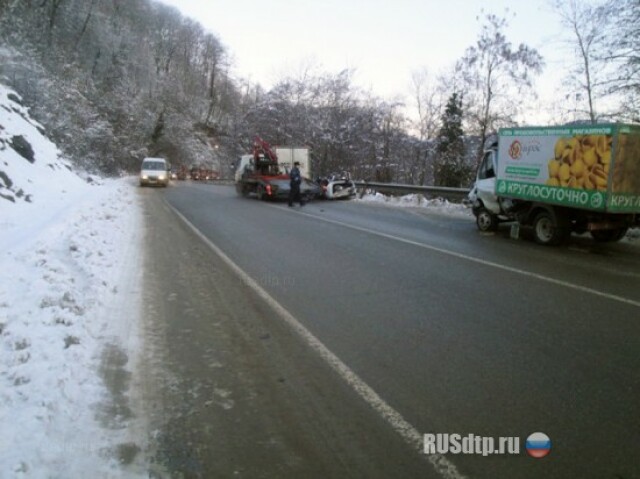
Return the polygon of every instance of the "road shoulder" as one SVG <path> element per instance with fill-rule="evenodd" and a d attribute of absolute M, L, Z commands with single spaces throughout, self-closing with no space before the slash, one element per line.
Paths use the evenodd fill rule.
<path fill-rule="evenodd" d="M 297 477 L 428 477 L 434 472 L 425 458 L 412 449 L 342 380 L 245 284 L 156 196 L 148 195 L 145 202 L 148 236 L 145 266 L 144 321 L 147 346 L 144 359 L 147 379 L 144 396 L 156 438 L 153 461 L 157 476 L 182 474 L 188 477 L 280 477 L 285 474 Z"/>

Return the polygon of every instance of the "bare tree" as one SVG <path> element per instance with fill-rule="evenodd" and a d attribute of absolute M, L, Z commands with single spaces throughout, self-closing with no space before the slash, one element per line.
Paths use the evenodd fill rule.
<path fill-rule="evenodd" d="M 412 72 L 412 91 L 418 118 L 414 123 L 414 129 L 418 135 L 418 144 L 411 156 L 413 161 L 411 166 L 412 176 L 419 185 L 425 184 L 431 174 L 433 160 L 432 155 L 435 150 L 435 139 L 438 133 L 439 123 L 443 108 L 444 89 L 442 87 L 442 79 L 434 77 L 427 68 Z"/>
<path fill-rule="evenodd" d="M 82 38 L 86 31 L 93 14 L 93 9 L 97 0 L 91 0 L 89 7 L 81 28 L 80 32 L 79 32 L 75 41 L 75 45 L 74 49 L 78 50 L 77 49 L 82 39 Z"/>
<path fill-rule="evenodd" d="M 583 113 L 587 115 L 591 123 L 596 123 L 599 116 L 596 106 L 596 101 L 606 96 L 605 85 L 605 74 L 607 67 L 607 62 L 604 57 L 604 50 L 608 21 L 602 10 L 582 0 L 553 0 L 552 5 L 561 18 L 562 24 L 570 34 L 571 38 L 566 40 L 574 51 L 575 67 L 568 72 L 568 83 L 574 85 L 574 89 L 566 95 L 576 100 L 576 105 L 581 103 L 587 106 L 583 109 L 576 108 L 576 112 Z"/>
<path fill-rule="evenodd" d="M 430 140 L 436 136 L 438 125 L 438 120 L 441 114 L 443 105 L 442 98 L 442 93 L 438 87 L 432 75 L 427 68 L 412 72 L 412 91 L 418 116 L 415 128 L 421 141 Z"/>
<path fill-rule="evenodd" d="M 481 141 L 477 155 L 477 161 L 481 158 L 485 140 L 491 132 L 499 126 L 513 124 L 518 111 L 519 99 L 526 93 L 532 93 L 531 73 L 537 74 L 542 71 L 543 59 L 536 50 L 522 43 L 514 49 L 503 32 L 508 25 L 507 19 L 491 14 L 485 14 L 477 44 L 468 48 L 456 67 L 466 82 L 465 95 L 465 109 L 468 113 L 470 131 L 479 136 Z"/>
<path fill-rule="evenodd" d="M 606 17 L 610 19 L 609 28 L 607 28 L 605 40 L 606 44 L 605 59 L 613 65 L 608 74 L 607 91 L 612 94 L 622 95 L 620 114 L 624 117 L 640 123 L 640 1 L 636 0 L 610 0 L 599 9 L 600 17 Z"/>
<path fill-rule="evenodd" d="M 207 69 L 208 82 L 207 91 L 207 95 L 209 102 L 207 114 L 203 124 L 208 124 L 211 119 L 215 117 L 220 95 L 218 91 L 218 86 L 220 82 L 219 75 L 219 70 L 224 58 L 224 50 L 217 38 L 209 34 L 206 40 L 203 56 L 203 63 Z"/>
<path fill-rule="evenodd" d="M 39 6 L 42 7 L 46 7 L 48 11 L 48 27 L 49 31 L 52 29 L 55 23 L 56 17 L 59 11 L 60 5 L 66 0 L 42 0 Z"/>

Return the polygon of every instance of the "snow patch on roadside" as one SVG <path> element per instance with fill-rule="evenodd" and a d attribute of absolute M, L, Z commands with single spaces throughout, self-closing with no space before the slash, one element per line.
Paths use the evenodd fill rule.
<path fill-rule="evenodd" d="M 0 285 L 0 471 L 0 477 L 146 477 L 140 452 L 146 446 L 135 431 L 141 430 L 127 395 L 140 348 L 138 327 L 139 295 L 137 290 L 143 222 L 135 191 L 135 181 L 130 179 L 86 181 L 73 172 L 56 147 L 44 136 L 42 127 L 30 119 L 17 94 L 0 85 Z"/>
<path fill-rule="evenodd" d="M 622 240 L 631 243 L 640 243 L 640 228 L 633 228 L 628 231 L 626 237 Z"/>
<path fill-rule="evenodd" d="M 430 199 L 426 198 L 421 194 L 411 194 L 398 197 L 384 195 L 379 192 L 366 194 L 361 198 L 354 200 L 362 202 L 380 204 L 393 207 L 416 208 L 421 208 L 427 211 L 445 215 L 463 218 L 474 218 L 470 208 L 460 203 L 452 203 L 445 199 L 440 198 Z"/>

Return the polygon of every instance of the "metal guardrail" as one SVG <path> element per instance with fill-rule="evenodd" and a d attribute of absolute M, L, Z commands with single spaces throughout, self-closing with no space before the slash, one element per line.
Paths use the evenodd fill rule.
<path fill-rule="evenodd" d="M 366 190 L 373 190 L 385 194 L 412 194 L 410 193 L 422 194 L 428 197 L 440 197 L 453 200 L 464 200 L 467 196 L 470 190 L 469 188 L 460 188 L 412 185 L 389 183 L 358 181 L 354 181 L 357 188 L 361 189 L 360 196 L 362 196 Z M 205 182 L 224 185 L 235 185 L 234 179 L 212 179 Z"/>
<path fill-rule="evenodd" d="M 408 194 L 415 193 L 431 197 L 442 197 L 446 199 L 462 200 L 466 198 L 470 190 L 469 188 L 438 187 L 434 186 L 427 186 L 409 185 L 389 183 L 370 182 L 366 182 L 355 181 L 356 187 L 360 188 L 364 191 L 368 189 L 374 190 L 384 194 L 385 193 L 397 194 L 400 193 Z"/>

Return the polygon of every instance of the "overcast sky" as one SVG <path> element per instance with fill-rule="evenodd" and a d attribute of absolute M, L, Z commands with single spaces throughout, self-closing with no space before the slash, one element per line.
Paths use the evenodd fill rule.
<path fill-rule="evenodd" d="M 183 14 L 195 18 L 208 30 L 216 34 L 232 56 L 236 75 L 260 83 L 267 88 L 280 78 L 300 71 L 301 66 L 312 61 L 326 71 L 336 73 L 345 68 L 356 69 L 355 83 L 385 98 L 410 93 L 411 72 L 427 66 L 433 74 L 451 65 L 462 56 L 466 48 L 474 44 L 480 31 L 480 22 L 476 19 L 483 11 L 503 15 L 506 8 L 517 15 L 510 22 L 507 38 L 514 46 L 522 42 L 538 49 L 548 64 L 546 71 L 547 89 L 551 88 L 548 79 L 557 78 L 559 55 L 558 35 L 561 31 L 560 22 L 545 0 L 325 0 L 317 1 L 295 0 L 160 0 L 164 3 L 176 6 Z"/>

